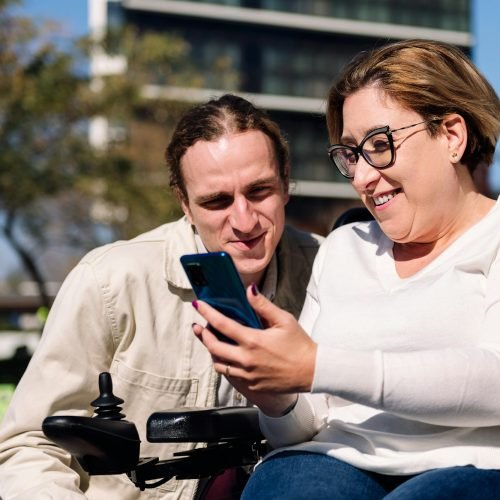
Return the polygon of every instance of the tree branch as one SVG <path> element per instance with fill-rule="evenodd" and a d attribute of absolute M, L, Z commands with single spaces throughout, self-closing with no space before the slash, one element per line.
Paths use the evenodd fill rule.
<path fill-rule="evenodd" d="M 51 303 L 43 276 L 31 254 L 27 251 L 15 237 L 13 229 L 14 229 L 16 215 L 15 210 L 11 209 L 7 213 L 6 221 L 3 227 L 3 232 L 7 240 L 17 254 L 25 268 L 37 286 L 40 299 L 41 305 L 50 308 Z"/>

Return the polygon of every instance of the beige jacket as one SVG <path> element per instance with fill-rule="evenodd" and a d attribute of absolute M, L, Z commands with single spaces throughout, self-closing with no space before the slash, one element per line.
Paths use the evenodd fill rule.
<path fill-rule="evenodd" d="M 186 219 L 182 218 L 131 240 L 114 243 L 94 250 L 84 257 L 64 282 L 52 308 L 40 343 L 17 389 L 0 429 L 0 497 L 4 500 L 65 499 L 120 500 L 145 499 L 191 499 L 195 494 L 197 480 L 171 481 L 157 488 L 140 492 L 125 475 L 89 477 L 67 453 L 47 440 L 40 429 L 45 416 L 57 414 L 92 415 L 91 401 L 97 397 L 98 373 L 109 370 L 113 377 L 114 393 L 125 400 L 123 407 L 126 419 L 136 424 L 141 440 L 141 456 L 159 456 L 161 460 L 176 450 L 192 447 L 185 444 L 153 444 L 146 441 L 146 420 L 152 412 L 177 407 L 205 407 L 215 405 L 218 379 L 206 350 L 192 333 L 192 322 L 204 322 L 191 305 L 194 296 L 179 261 L 179 255 L 196 252 L 194 233 Z M 274 303 L 298 316 L 302 306 L 313 260 L 321 238 L 287 227 L 278 248 L 278 281 Z"/>

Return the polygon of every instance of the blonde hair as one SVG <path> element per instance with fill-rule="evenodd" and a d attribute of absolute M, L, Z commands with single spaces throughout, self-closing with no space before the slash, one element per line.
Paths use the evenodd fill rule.
<path fill-rule="evenodd" d="M 331 143 L 339 143 L 343 127 L 343 106 L 345 98 L 367 85 L 375 85 L 403 107 L 416 111 L 426 120 L 442 118 L 452 113 L 457 113 L 463 117 L 467 125 L 468 139 L 462 162 L 467 165 L 471 172 L 481 163 L 488 165 L 492 163 L 496 143 L 500 134 L 500 104 L 497 94 L 489 83 L 462 51 L 456 47 L 442 42 L 422 40 L 406 40 L 387 45 L 377 49 L 360 53 L 347 65 L 340 76 L 330 89 L 327 106 L 327 122 Z M 429 133 L 435 136 L 440 123 L 434 122 L 429 125 Z"/>

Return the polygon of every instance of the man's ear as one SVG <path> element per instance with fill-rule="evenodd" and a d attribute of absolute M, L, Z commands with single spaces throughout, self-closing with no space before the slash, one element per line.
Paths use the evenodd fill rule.
<path fill-rule="evenodd" d="M 456 163 L 460 162 L 466 148 L 468 135 L 467 134 L 467 127 L 464 119 L 460 114 L 453 113 L 445 117 L 442 124 L 445 131 L 445 136 L 447 140 L 450 159 L 452 163 Z"/>
<path fill-rule="evenodd" d="M 191 212 L 188 201 L 184 197 L 180 197 L 179 200 L 182 209 L 189 222 L 193 225 L 193 220 Z"/>
<path fill-rule="evenodd" d="M 282 182 L 283 186 L 284 194 L 284 202 L 285 206 L 289 201 L 290 197 L 290 171 L 291 167 L 289 163 L 287 163 L 286 168 L 286 178 L 284 182 Z"/>
<path fill-rule="evenodd" d="M 289 188 L 287 187 L 284 194 L 284 205 L 285 205 L 289 202 L 290 196 L 289 192 Z"/>

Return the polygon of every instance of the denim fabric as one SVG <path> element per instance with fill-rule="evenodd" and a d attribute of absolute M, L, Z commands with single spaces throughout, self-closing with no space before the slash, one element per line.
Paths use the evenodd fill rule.
<path fill-rule="evenodd" d="M 341 500 L 376 500 L 380 499 L 395 500 L 479 500 L 500 498 L 500 471 L 480 469 L 470 466 L 438 469 L 411 476 L 389 476 L 361 470 L 329 456 L 305 452 L 283 452 L 268 459 L 256 468 L 243 492 L 241 500 L 300 500 L 324 499 Z"/>

